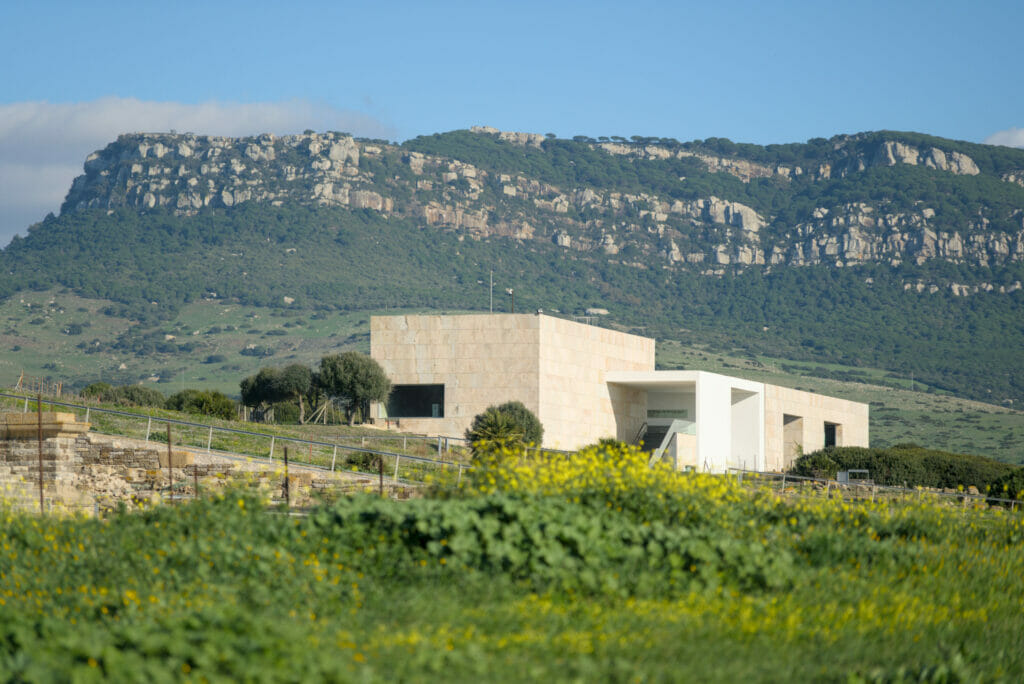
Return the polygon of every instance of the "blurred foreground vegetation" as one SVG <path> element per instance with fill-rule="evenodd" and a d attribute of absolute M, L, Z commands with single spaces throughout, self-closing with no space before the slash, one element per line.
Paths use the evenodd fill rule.
<path fill-rule="evenodd" d="M 1024 521 L 1019 512 L 921 501 L 853 502 L 744 489 L 731 478 L 651 470 L 637 452 L 608 445 L 567 458 L 503 454 L 453 488 L 439 488 L 421 499 L 401 503 L 369 496 L 348 497 L 299 519 L 282 515 L 243 491 L 182 506 L 115 514 L 104 520 L 4 514 L 0 536 L 0 678 L 13 681 L 222 679 L 264 681 L 586 680 L 797 681 L 1019 681 L 1024 673 L 1019 637 L 1024 624 Z"/>

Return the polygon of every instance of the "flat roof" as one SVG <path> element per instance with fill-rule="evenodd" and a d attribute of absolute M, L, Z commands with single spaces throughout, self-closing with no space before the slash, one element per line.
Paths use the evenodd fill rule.
<path fill-rule="evenodd" d="M 660 371 L 609 371 L 606 375 L 606 382 L 646 390 L 673 390 L 694 389 L 698 381 L 722 384 L 727 384 L 731 387 L 751 392 L 762 392 L 764 387 L 763 383 L 705 371 L 691 370 L 662 370 Z"/>

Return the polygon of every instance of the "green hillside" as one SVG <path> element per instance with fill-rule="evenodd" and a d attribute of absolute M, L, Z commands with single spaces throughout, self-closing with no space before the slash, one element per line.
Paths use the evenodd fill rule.
<path fill-rule="evenodd" d="M 9 298 L 24 289 L 66 288 L 79 296 L 117 302 L 102 309 L 104 315 L 140 322 L 127 327 L 113 340 L 96 338 L 83 328 L 75 341 L 87 352 L 132 355 L 193 352 L 204 346 L 193 338 L 166 340 L 163 322 L 172 321 L 187 304 L 204 300 L 275 308 L 283 312 L 350 312 L 388 307 L 479 310 L 487 308 L 489 270 L 501 288 L 514 286 L 518 309 L 581 314 L 586 307 L 608 308 L 615 325 L 644 327 L 646 334 L 660 338 L 730 345 L 750 353 L 791 359 L 883 368 L 957 395 L 994 402 L 1024 396 L 1024 298 L 1019 295 L 958 297 L 945 292 L 926 294 L 905 291 L 900 282 L 929 277 L 947 265 L 864 266 L 842 269 L 815 267 L 745 271 L 711 279 L 692 272 L 634 268 L 584 254 L 568 254 L 551 243 L 518 241 L 510 238 L 468 239 L 448 231 L 425 231 L 406 219 L 380 217 L 372 212 L 300 207 L 276 208 L 253 204 L 184 218 L 164 213 L 78 211 L 45 221 L 0 254 L 0 293 Z M 13 339 L 31 329 L 31 317 L 6 331 Z"/>

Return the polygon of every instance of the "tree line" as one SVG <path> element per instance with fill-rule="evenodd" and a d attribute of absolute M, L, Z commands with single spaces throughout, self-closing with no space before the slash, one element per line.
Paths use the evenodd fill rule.
<path fill-rule="evenodd" d="M 325 412 L 329 402 L 344 412 L 346 421 L 351 425 L 358 419 L 362 422 L 369 418 L 369 403 L 386 401 L 393 385 L 379 364 L 369 356 L 355 351 L 323 356 L 317 368 L 312 369 L 301 364 L 292 364 L 282 368 L 266 367 L 240 381 L 241 403 L 252 410 L 253 420 L 261 421 L 274 416 L 280 406 L 288 410 L 288 404 L 297 408 L 297 422 L 304 425 L 309 417 Z"/>

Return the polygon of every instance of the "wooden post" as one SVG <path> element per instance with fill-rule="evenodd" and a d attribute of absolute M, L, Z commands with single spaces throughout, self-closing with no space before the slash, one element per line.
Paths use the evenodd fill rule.
<path fill-rule="evenodd" d="M 172 461 L 172 444 L 171 425 L 169 421 L 167 424 L 167 435 L 168 475 L 169 481 L 168 486 L 169 498 L 173 503 L 173 484 Z"/>
<path fill-rule="evenodd" d="M 290 492 L 289 469 L 289 451 L 287 445 L 284 448 L 284 491 L 286 506 L 286 508 L 290 509 Z"/>
<path fill-rule="evenodd" d="M 39 491 L 40 515 L 44 514 L 44 496 L 43 473 L 42 415 L 41 402 L 41 393 L 37 397 L 37 427 L 38 449 L 39 477 L 38 479 Z"/>
<path fill-rule="evenodd" d="M 384 461 L 383 456 L 378 455 L 377 460 L 378 464 L 379 476 L 379 495 L 383 497 L 383 469 Z"/>

